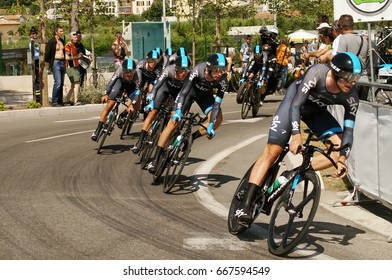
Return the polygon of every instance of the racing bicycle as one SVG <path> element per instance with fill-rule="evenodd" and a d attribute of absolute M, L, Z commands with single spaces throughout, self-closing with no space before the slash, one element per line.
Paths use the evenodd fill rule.
<path fill-rule="evenodd" d="M 102 128 L 97 138 L 97 142 L 99 142 L 97 153 L 100 154 L 104 143 L 108 135 L 110 135 L 113 131 L 118 120 L 119 115 L 118 111 L 121 104 L 126 105 L 125 103 L 126 95 L 121 95 L 120 97 L 116 97 L 116 102 L 112 109 L 109 113 L 106 122 L 104 123 Z"/>
<path fill-rule="evenodd" d="M 158 164 L 157 169 L 153 176 L 153 181 L 157 183 L 165 170 L 166 170 L 165 176 L 163 182 L 163 192 L 168 193 L 172 190 L 181 174 L 189 155 L 193 143 L 192 134 L 192 127 L 196 125 L 200 125 L 204 127 L 202 123 L 208 118 L 200 116 L 199 113 L 189 113 L 182 118 L 179 126 L 169 141 L 170 145 L 165 151 L 161 159 Z"/>
<path fill-rule="evenodd" d="M 142 144 L 142 147 L 139 153 L 141 157 L 141 168 L 144 169 L 150 160 L 153 152 L 158 142 L 160 135 L 170 118 L 170 113 L 174 104 L 173 96 L 169 95 L 165 102 L 160 106 L 160 109 L 155 119 L 152 123 Z"/>
<path fill-rule="evenodd" d="M 268 235 L 267 239 L 269 251 L 273 254 L 279 256 L 285 255 L 292 251 L 301 241 L 305 236 L 315 216 L 319 203 L 321 191 L 321 186 L 319 177 L 311 168 L 311 162 L 316 151 L 324 156 L 337 168 L 337 165 L 331 157 L 332 151 L 339 151 L 346 148 L 348 144 L 337 149 L 328 139 L 325 143 L 329 145 L 329 148 L 325 150 L 320 147 L 311 145 L 311 141 L 321 141 L 329 137 L 329 135 L 317 138 L 314 133 L 308 129 L 304 132 L 308 134 L 305 144 L 301 147 L 301 153 L 303 157 L 303 161 L 300 166 L 289 171 L 284 171 L 278 179 L 281 182 L 281 177 L 287 178 L 282 183 L 276 183 L 276 178 L 280 167 L 286 155 L 290 151 L 287 144 L 282 153 L 268 171 L 265 179 L 262 183 L 253 201 L 251 213 L 254 220 L 261 214 L 271 215 L 268 230 Z M 254 165 L 254 163 L 247 171 L 241 180 L 233 196 L 229 211 L 228 220 L 228 229 L 231 234 L 238 235 L 244 232 L 249 227 L 237 221 L 236 211 L 245 195 L 250 174 Z M 275 201 L 277 202 L 271 214 L 271 210 Z"/>
<path fill-rule="evenodd" d="M 259 71 L 254 79 L 251 79 L 247 82 L 241 84 L 239 89 L 243 94 L 243 100 L 241 108 L 241 115 L 242 119 L 246 118 L 250 110 L 252 109 L 252 117 L 256 117 L 258 113 L 260 106 L 260 100 L 261 94 L 265 92 L 265 87 L 261 85 L 261 72 Z"/>

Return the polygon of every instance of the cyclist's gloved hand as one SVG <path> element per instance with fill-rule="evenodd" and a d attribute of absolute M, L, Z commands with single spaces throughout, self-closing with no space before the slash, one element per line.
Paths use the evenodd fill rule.
<path fill-rule="evenodd" d="M 154 107 L 154 101 L 152 100 L 150 100 L 150 102 L 146 107 L 145 105 L 144 111 L 152 111 Z"/>
<path fill-rule="evenodd" d="M 213 138 L 215 135 L 214 127 L 214 123 L 210 123 L 208 127 L 207 128 L 207 132 L 209 136 L 209 138 Z"/>
<path fill-rule="evenodd" d="M 178 109 L 174 112 L 176 113 L 172 116 L 172 120 L 175 121 L 179 121 L 181 120 L 181 116 L 182 114 L 180 109 Z"/>
<path fill-rule="evenodd" d="M 151 93 L 147 95 L 146 100 L 147 101 L 152 101 L 153 99 L 153 94 Z"/>

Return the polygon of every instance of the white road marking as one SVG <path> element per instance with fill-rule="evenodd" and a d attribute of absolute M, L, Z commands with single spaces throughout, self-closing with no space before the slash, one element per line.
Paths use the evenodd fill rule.
<path fill-rule="evenodd" d="M 218 163 L 229 155 L 238 150 L 258 140 L 267 136 L 266 134 L 261 134 L 248 139 L 226 149 L 216 154 L 207 160 L 203 163 L 194 171 L 193 176 L 197 178 L 198 175 L 205 174 L 209 174 L 210 172 Z M 211 194 L 208 187 L 203 187 L 209 184 L 207 180 L 199 180 L 199 188 L 197 192 L 195 192 L 198 201 L 205 207 L 220 217 L 227 218 L 228 209 L 218 202 L 214 198 Z"/>
<path fill-rule="evenodd" d="M 193 237 L 195 238 L 188 238 L 184 240 L 184 242 L 183 246 L 185 249 L 192 250 L 209 250 L 207 251 L 214 250 L 245 250 L 249 249 L 248 246 L 249 246 L 247 242 L 239 242 L 235 240 L 231 239 L 198 237 Z"/>
<path fill-rule="evenodd" d="M 82 119 L 68 120 L 54 121 L 54 123 L 65 123 L 74 122 L 87 121 L 99 119 L 99 116 L 95 116 L 97 117 L 93 117 Z"/>
<path fill-rule="evenodd" d="M 53 139 L 65 137 L 77 135 L 86 133 L 90 133 L 94 131 L 95 130 L 89 130 L 87 131 L 82 131 L 73 133 L 58 135 L 50 137 L 42 138 L 31 140 L 26 141 L 23 143 L 31 143 L 35 142 L 51 140 Z M 140 126 L 143 124 L 141 123 L 136 123 L 132 126 L 134 127 L 136 126 Z"/>
<path fill-rule="evenodd" d="M 92 132 L 95 130 L 87 130 L 89 131 L 84 131 L 72 133 L 60 135 L 58 135 L 50 137 L 43 138 L 32 140 L 25 141 L 25 143 L 30 143 L 42 141 L 50 140 L 58 138 L 66 137 L 75 135 L 82 134 L 90 132 Z"/>
<path fill-rule="evenodd" d="M 258 117 L 256 118 L 245 119 L 229 120 L 225 121 L 221 124 L 239 123 L 254 123 L 263 119 L 262 117 Z"/>

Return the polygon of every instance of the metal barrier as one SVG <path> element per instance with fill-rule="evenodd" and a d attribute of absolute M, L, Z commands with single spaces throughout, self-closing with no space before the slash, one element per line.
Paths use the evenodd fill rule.
<path fill-rule="evenodd" d="M 354 132 L 354 142 L 350 156 L 348 160 L 349 174 L 348 176 L 354 187 L 354 192 L 340 203 L 345 206 L 348 202 L 361 203 L 358 200 L 358 192 L 362 192 L 377 200 L 388 203 L 392 207 L 392 160 L 391 162 L 392 154 L 392 106 L 387 106 L 361 100 L 357 114 Z M 344 110 L 342 106 L 334 106 L 330 110 L 342 125 Z M 372 83 L 361 83 L 361 85 L 373 86 L 379 88 L 387 89 L 392 91 L 392 85 Z"/>

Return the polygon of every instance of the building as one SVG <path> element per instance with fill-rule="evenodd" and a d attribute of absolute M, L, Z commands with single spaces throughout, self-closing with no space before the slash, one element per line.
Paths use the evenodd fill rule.
<path fill-rule="evenodd" d="M 24 16 L 18 15 L 0 15 L 0 33 L 2 33 L 1 39 L 3 44 L 7 44 L 19 40 L 19 36 L 18 29 L 20 25 L 21 22 L 25 20 Z"/>

